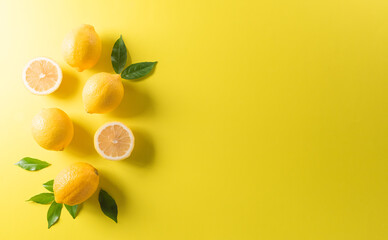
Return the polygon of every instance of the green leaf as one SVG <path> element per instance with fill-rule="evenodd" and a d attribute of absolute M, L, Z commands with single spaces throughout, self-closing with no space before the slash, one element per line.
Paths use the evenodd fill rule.
<path fill-rule="evenodd" d="M 53 192 L 53 186 L 54 180 L 51 180 L 43 184 L 43 187 L 52 192 Z"/>
<path fill-rule="evenodd" d="M 124 42 L 121 35 L 120 36 L 120 37 L 115 43 L 113 47 L 111 55 L 111 59 L 112 65 L 116 73 L 119 74 L 122 72 L 126 64 L 127 58 L 127 50 Z"/>
<path fill-rule="evenodd" d="M 26 157 L 14 164 L 26 170 L 31 171 L 37 171 L 47 167 L 51 165 L 50 164 L 44 161 L 28 157 Z"/>
<path fill-rule="evenodd" d="M 54 202 L 54 194 L 52 193 L 42 193 L 37 195 L 36 195 L 32 197 L 28 200 L 26 201 L 31 201 L 41 204 L 48 204 L 52 202 L 53 200 Z"/>
<path fill-rule="evenodd" d="M 117 217 L 118 211 L 117 206 L 115 201 L 107 192 L 102 189 L 101 189 L 99 193 L 99 199 L 100 207 L 104 214 L 113 220 L 117 223 Z"/>
<path fill-rule="evenodd" d="M 60 204 L 59 204 L 54 201 L 51 205 L 47 213 L 48 228 L 49 228 L 59 220 L 61 214 L 62 206 L 64 205 Z"/>
<path fill-rule="evenodd" d="M 76 205 L 72 206 L 64 204 L 66 208 L 70 214 L 73 218 L 74 219 L 76 218 L 77 214 L 77 212 L 79 205 Z"/>
<path fill-rule="evenodd" d="M 121 78 L 129 80 L 133 79 L 137 79 L 145 76 L 150 73 L 153 68 L 157 62 L 142 62 L 140 63 L 132 64 L 125 69 L 121 74 Z"/>

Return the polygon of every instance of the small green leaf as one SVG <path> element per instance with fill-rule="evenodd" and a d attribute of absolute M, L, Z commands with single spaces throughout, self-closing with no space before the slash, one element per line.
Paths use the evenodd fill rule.
<path fill-rule="evenodd" d="M 51 205 L 47 213 L 48 228 L 49 228 L 59 220 L 61 214 L 62 206 L 64 205 L 60 204 L 59 204 L 54 201 Z"/>
<path fill-rule="evenodd" d="M 77 212 L 79 205 L 73 205 L 75 206 L 66 205 L 65 203 L 65 206 L 68 211 L 73 218 L 74 219 L 76 218 L 77 214 Z"/>
<path fill-rule="evenodd" d="M 111 59 L 112 65 L 116 73 L 119 74 L 122 72 L 126 64 L 127 58 L 127 50 L 124 42 L 121 35 L 120 36 L 120 37 L 115 43 L 113 47 L 111 55 Z"/>
<path fill-rule="evenodd" d="M 28 157 L 26 157 L 14 164 L 26 170 L 31 171 L 37 171 L 39 170 L 47 167 L 51 165 L 50 164 L 44 161 Z"/>
<path fill-rule="evenodd" d="M 102 189 L 101 189 L 99 193 L 99 199 L 100 207 L 104 214 L 113 220 L 117 223 L 117 217 L 118 211 L 117 206 L 115 201 L 107 192 Z"/>
<path fill-rule="evenodd" d="M 54 194 L 52 193 L 42 193 L 37 195 L 36 195 L 32 197 L 28 200 L 26 201 L 31 201 L 41 204 L 48 204 L 52 202 L 53 200 L 54 202 Z"/>
<path fill-rule="evenodd" d="M 142 62 L 140 63 L 132 64 L 125 69 L 121 74 L 121 78 L 129 80 L 133 79 L 137 79 L 145 76 L 150 73 L 153 68 L 157 62 Z"/>
<path fill-rule="evenodd" d="M 53 192 L 53 186 L 54 180 L 51 180 L 43 184 L 43 187 L 52 192 Z"/>

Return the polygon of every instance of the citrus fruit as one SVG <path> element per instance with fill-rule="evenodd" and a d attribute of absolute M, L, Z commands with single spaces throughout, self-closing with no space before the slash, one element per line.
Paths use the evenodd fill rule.
<path fill-rule="evenodd" d="M 84 105 L 86 112 L 91 113 L 105 113 L 114 110 L 121 103 L 124 93 L 124 88 L 121 79 L 120 75 L 101 72 L 103 73 L 98 73 L 90 77 L 84 86 L 82 96 Z"/>
<path fill-rule="evenodd" d="M 62 53 L 66 62 L 71 66 L 75 68 L 81 72 L 86 69 L 93 67 L 98 61 L 100 57 L 101 53 L 102 45 L 101 41 L 93 26 L 84 24 L 69 32 L 65 37 L 62 44 Z"/>
<path fill-rule="evenodd" d="M 97 152 L 104 158 L 110 160 L 122 160 L 129 157 L 134 147 L 135 140 L 132 131 L 126 126 L 122 123 L 118 122 L 109 122 L 100 127 L 96 132 L 94 138 L 94 145 Z"/>
<path fill-rule="evenodd" d="M 66 113 L 61 110 L 57 108 L 44 108 L 36 115 L 35 115 L 32 121 L 32 133 L 33 137 L 38 144 L 42 147 L 49 150 L 53 150 L 60 151 L 64 149 L 72 141 L 74 131 L 73 124 L 71 120 Z"/>
<path fill-rule="evenodd" d="M 52 60 L 48 58 L 42 57 L 38 57 L 28 62 L 23 71 L 23 81 L 28 90 L 35 94 L 40 95 L 47 95 L 53 92 L 58 89 L 62 81 L 62 73 L 61 69 L 57 63 Z"/>
<path fill-rule="evenodd" d="M 65 168 L 58 174 L 54 180 L 53 188 L 55 197 L 55 202 L 60 203 L 66 204 L 72 206 L 79 204 L 85 201 L 92 196 L 97 189 L 99 184 L 99 176 L 98 171 L 94 167 L 87 163 L 79 162 L 80 163 L 75 163 Z"/>

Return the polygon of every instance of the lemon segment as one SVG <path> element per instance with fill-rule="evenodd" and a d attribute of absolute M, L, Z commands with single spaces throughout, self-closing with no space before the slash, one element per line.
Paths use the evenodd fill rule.
<path fill-rule="evenodd" d="M 47 95 L 57 90 L 62 82 L 62 71 L 58 64 L 53 60 L 43 57 L 38 57 L 28 62 L 23 71 L 22 78 L 23 76 L 23 82 L 27 89 L 34 94 L 39 95 Z"/>
<path fill-rule="evenodd" d="M 96 132 L 94 138 L 94 145 L 96 150 L 103 158 L 116 161 L 121 160 L 128 158 L 131 154 L 133 150 L 135 143 L 135 139 L 133 134 L 131 130 L 127 126 L 120 122 L 109 122 L 100 127 Z"/>

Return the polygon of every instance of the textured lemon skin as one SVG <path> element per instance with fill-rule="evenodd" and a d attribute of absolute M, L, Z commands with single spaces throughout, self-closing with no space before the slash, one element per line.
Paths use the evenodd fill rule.
<path fill-rule="evenodd" d="M 102 45 L 101 41 L 93 26 L 84 24 L 69 32 L 65 37 L 62 44 L 62 53 L 65 60 L 68 64 L 76 69 L 81 72 L 86 69 L 93 67 L 98 61 L 100 57 L 101 53 Z"/>
<path fill-rule="evenodd" d="M 72 206 L 79 204 L 85 201 L 92 196 L 97 189 L 99 184 L 99 176 L 98 171 L 94 167 L 87 163 L 79 162 L 80 163 L 75 163 L 69 166 L 64 169 L 58 174 L 54 180 L 53 191 L 54 189 L 55 201 L 58 203 L 63 203 Z"/>
<path fill-rule="evenodd" d="M 33 117 L 32 124 L 32 135 L 36 142 L 42 147 L 48 150 L 60 151 L 69 145 L 73 137 L 74 133 L 74 129 L 73 124 L 71 120 L 67 114 L 61 110 L 57 108 L 43 108 L 38 114 Z"/>
<path fill-rule="evenodd" d="M 118 107 L 122 100 L 124 93 L 124 89 L 120 75 L 101 72 L 103 73 L 98 73 L 89 78 L 85 85 L 83 89 L 83 101 L 86 112 L 91 113 L 104 113 L 109 112 L 113 110 Z"/>

